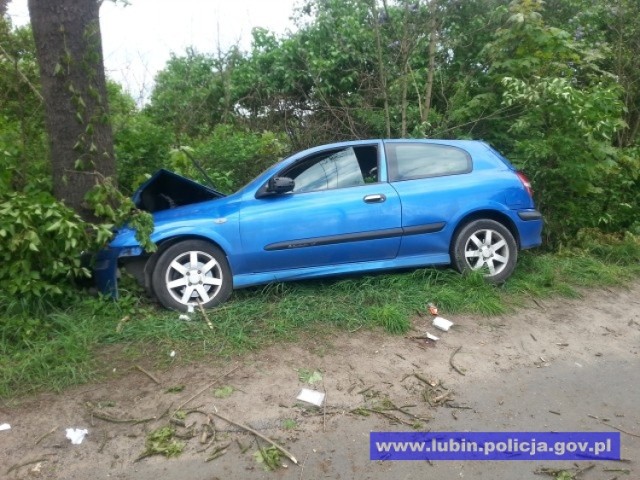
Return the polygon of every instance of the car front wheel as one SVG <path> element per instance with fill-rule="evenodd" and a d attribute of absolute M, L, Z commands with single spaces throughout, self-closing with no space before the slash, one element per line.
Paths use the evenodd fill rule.
<path fill-rule="evenodd" d="M 173 245 L 162 253 L 156 264 L 152 274 L 153 289 L 160 303 L 168 308 L 180 311 L 187 311 L 190 305 L 196 307 L 200 304 L 205 308 L 213 307 L 227 300 L 232 291 L 232 275 L 225 255 L 220 249 L 205 241 L 199 240 L 187 240 Z"/>
<path fill-rule="evenodd" d="M 488 282 L 495 283 L 504 282 L 512 273 L 515 267 L 517 259 L 517 244 L 511 232 L 503 225 L 493 220 L 484 219 L 473 221 L 463 227 L 455 237 L 453 245 L 453 262 L 457 270 L 463 273 L 470 271 L 481 271 Z"/>

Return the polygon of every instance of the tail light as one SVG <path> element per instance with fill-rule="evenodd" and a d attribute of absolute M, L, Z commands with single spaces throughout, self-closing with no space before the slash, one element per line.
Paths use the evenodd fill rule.
<path fill-rule="evenodd" d="M 533 196 L 533 192 L 530 180 L 528 178 L 524 173 L 520 172 L 516 172 L 517 175 L 526 190 L 530 196 Z"/>

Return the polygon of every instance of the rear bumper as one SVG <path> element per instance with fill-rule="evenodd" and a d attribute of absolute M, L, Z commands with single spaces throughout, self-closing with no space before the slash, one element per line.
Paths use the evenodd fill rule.
<path fill-rule="evenodd" d="M 524 210 L 518 212 L 518 215 L 521 220 L 526 221 L 538 220 L 542 220 L 542 215 L 539 211 L 535 210 Z"/>
<path fill-rule="evenodd" d="M 522 250 L 536 247 L 542 245 L 542 237 L 541 235 L 544 224 L 542 214 L 538 211 L 534 209 L 528 209 L 524 210 L 519 210 L 517 213 L 518 218 L 517 227 L 520 234 L 520 247 Z"/>

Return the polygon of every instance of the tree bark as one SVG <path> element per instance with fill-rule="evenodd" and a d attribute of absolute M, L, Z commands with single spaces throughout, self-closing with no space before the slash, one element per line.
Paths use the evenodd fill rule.
<path fill-rule="evenodd" d="M 429 28 L 430 32 L 429 47 L 429 59 L 425 94 L 424 107 L 422 111 L 421 120 L 424 122 L 428 122 L 428 118 L 430 113 L 432 96 L 435 67 L 435 58 L 437 35 L 436 10 L 436 0 L 430 0 L 429 7 Z"/>
<path fill-rule="evenodd" d="M 7 12 L 9 0 L 0 0 L 0 17 L 3 17 Z"/>
<path fill-rule="evenodd" d="M 386 138 L 391 138 L 390 108 L 389 103 L 389 95 L 387 85 L 387 72 L 383 60 L 381 40 L 379 17 L 374 0 L 372 3 L 371 9 L 373 14 L 374 28 L 376 39 L 376 47 L 378 66 L 378 71 L 380 86 L 383 96 L 384 108 L 385 128 Z"/>
<path fill-rule="evenodd" d="M 40 72 L 42 91 L 44 97 L 46 124 L 50 142 L 54 195 L 88 220 L 94 220 L 92 212 L 85 201 L 85 194 L 108 177 L 115 179 L 115 161 L 113 153 L 113 135 L 109 119 L 99 17 L 100 0 L 29 0 L 28 4 Z"/>

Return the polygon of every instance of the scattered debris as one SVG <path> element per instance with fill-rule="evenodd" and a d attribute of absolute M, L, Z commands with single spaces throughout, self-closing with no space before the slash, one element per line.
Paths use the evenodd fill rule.
<path fill-rule="evenodd" d="M 150 421 L 157 420 L 159 417 L 156 416 L 144 418 L 118 418 L 111 415 L 94 409 L 90 413 L 92 419 L 97 418 L 108 422 L 115 423 L 129 423 L 136 424 L 145 423 Z"/>
<path fill-rule="evenodd" d="M 48 461 L 49 459 L 45 457 L 41 457 L 36 459 L 31 460 L 11 466 L 6 472 L 7 475 L 11 473 L 12 471 L 17 470 L 25 466 L 26 466 L 43 462 Z M 49 454 L 47 455 L 51 455 L 53 454 Z"/>
<path fill-rule="evenodd" d="M 271 446 L 267 448 L 262 448 L 258 444 L 259 450 L 254 453 L 254 457 L 258 463 L 263 464 L 266 471 L 274 471 L 282 465 L 281 460 L 282 452 L 274 446 Z"/>
<path fill-rule="evenodd" d="M 599 417 L 592 415 L 588 414 L 587 416 L 596 420 L 600 423 L 623 433 L 633 437 L 640 438 L 640 434 L 633 433 L 625 430 L 621 428 L 615 426 L 608 423 L 606 422 L 610 419 L 600 419 Z"/>
<path fill-rule="evenodd" d="M 428 309 L 431 314 L 431 315 L 436 316 L 438 315 L 438 309 L 436 305 L 432 303 L 428 303 L 427 305 Z"/>
<path fill-rule="evenodd" d="M 146 448 L 144 452 L 137 458 L 133 461 L 135 462 L 139 461 L 147 457 L 159 454 L 168 458 L 180 455 L 184 449 L 185 443 L 174 439 L 175 431 L 172 427 L 167 426 L 156 429 L 148 434 L 145 442 Z"/>
<path fill-rule="evenodd" d="M 430 418 L 424 418 L 414 414 L 407 410 L 409 408 L 416 407 L 416 405 L 411 405 L 397 406 L 387 397 L 380 399 L 375 405 L 367 406 L 366 405 L 358 407 L 350 411 L 349 413 L 364 416 L 368 416 L 372 413 L 377 414 L 386 418 L 395 424 L 403 424 L 418 429 L 424 428 L 422 422 L 428 422 Z M 406 420 L 390 412 L 399 412 L 410 419 Z"/>
<path fill-rule="evenodd" d="M 454 364 L 453 359 L 458 352 L 462 349 L 462 346 L 459 346 L 451 355 L 449 359 L 449 363 L 452 368 L 458 373 L 461 375 L 465 376 L 465 373 L 458 367 Z"/>
<path fill-rule="evenodd" d="M 119 321 L 116 327 L 116 333 L 121 333 L 124 327 L 124 324 L 130 320 L 130 316 L 128 315 L 126 315 Z"/>
<path fill-rule="evenodd" d="M 281 446 L 272 440 L 253 429 L 249 427 L 229 419 L 215 411 L 214 415 L 229 423 L 245 430 L 266 441 L 279 450 L 289 458 L 297 466 L 298 462 L 293 455 Z"/>
<path fill-rule="evenodd" d="M 205 462 L 209 462 L 218 458 L 224 454 L 226 450 L 230 445 L 230 443 L 228 443 L 228 444 L 216 447 L 212 452 L 209 457 L 205 459 Z"/>
<path fill-rule="evenodd" d="M 560 417 L 561 413 L 556 411 L 550 410 L 549 409 L 549 413 L 556 414 L 554 415 L 559 415 Z"/>
<path fill-rule="evenodd" d="M 169 388 L 166 391 L 165 389 L 165 393 L 179 393 L 183 391 L 184 391 L 185 387 L 184 383 L 183 385 L 174 386 Z"/>
<path fill-rule="evenodd" d="M 283 419 L 281 422 L 281 427 L 285 430 L 292 430 L 297 428 L 298 424 L 295 419 L 294 419 L 286 418 L 288 419 Z"/>
<path fill-rule="evenodd" d="M 179 320 L 184 321 L 191 321 L 191 317 L 185 314 L 180 314 L 178 318 Z"/>
<path fill-rule="evenodd" d="M 314 390 L 303 388 L 299 394 L 296 398 L 299 400 L 318 406 L 318 407 L 322 405 L 325 397 L 325 393 Z"/>
<path fill-rule="evenodd" d="M 236 365 L 236 366 L 217 378 L 212 382 L 207 385 L 191 397 L 176 408 L 173 412 L 180 410 L 190 402 L 203 393 L 212 387 L 221 380 L 240 368 L 243 365 L 241 364 Z"/>
<path fill-rule="evenodd" d="M 448 331 L 454 324 L 454 323 L 442 317 L 438 316 L 436 316 L 433 320 L 433 326 L 444 331 Z"/>
<path fill-rule="evenodd" d="M 235 390 L 232 386 L 228 385 L 226 385 L 222 387 L 214 390 L 213 393 L 214 397 L 219 399 L 228 398 Z"/>
<path fill-rule="evenodd" d="M 423 377 L 419 374 L 417 373 L 413 373 L 413 376 L 422 382 L 432 387 L 436 387 L 438 385 L 438 381 L 434 380 L 429 380 Z"/>
<path fill-rule="evenodd" d="M 37 445 L 48 436 L 54 433 L 58 428 L 58 426 L 55 426 L 48 432 L 44 434 L 40 437 L 38 439 L 34 444 L 34 446 Z"/>
<path fill-rule="evenodd" d="M 0 425 L 0 431 L 6 431 L 11 429 L 11 428 L 10 424 L 6 423 Z"/>
<path fill-rule="evenodd" d="M 323 379 L 321 372 L 315 370 L 313 371 L 305 369 L 297 369 L 298 375 L 301 382 L 306 383 L 312 385 L 319 382 Z"/>
<path fill-rule="evenodd" d="M 426 335 L 427 339 L 434 341 L 438 341 L 439 339 L 440 338 L 436 336 L 431 334 L 428 332 L 426 332 Z"/>
<path fill-rule="evenodd" d="M 213 330 L 214 329 L 213 325 L 208 316 L 199 299 L 198 300 L 198 305 L 203 316 L 209 328 L 209 329 Z M 191 308 L 191 311 L 193 311 L 193 308 L 190 304 L 188 308 Z"/>
<path fill-rule="evenodd" d="M 369 391 L 374 387 L 372 386 L 370 386 L 363 389 L 356 393 L 358 394 L 358 395 L 367 393 Z"/>
<path fill-rule="evenodd" d="M 151 379 L 152 381 L 158 385 L 162 384 L 161 383 L 155 376 L 143 368 L 139 365 L 136 364 L 135 367 L 138 370 L 143 373 Z"/>
<path fill-rule="evenodd" d="M 576 480 L 581 474 L 594 468 L 595 464 L 593 463 L 581 468 L 576 463 L 574 468 L 568 469 L 556 469 L 545 467 L 541 467 L 535 470 L 533 474 L 542 475 L 548 475 L 554 477 L 555 480 Z"/>
<path fill-rule="evenodd" d="M 66 438 L 70 440 L 72 444 L 77 445 L 81 444 L 88 433 L 88 429 L 66 428 Z"/>
<path fill-rule="evenodd" d="M 531 338 L 535 341 L 537 342 L 537 338 L 531 333 L 530 334 Z"/>

